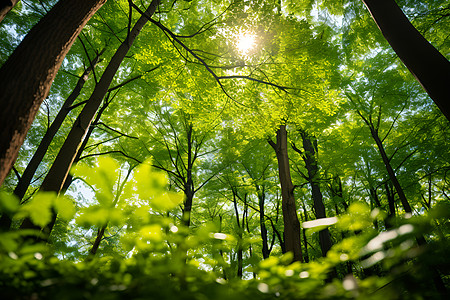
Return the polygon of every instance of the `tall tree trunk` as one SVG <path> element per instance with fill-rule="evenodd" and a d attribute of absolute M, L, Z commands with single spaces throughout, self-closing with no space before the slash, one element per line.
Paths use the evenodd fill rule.
<path fill-rule="evenodd" d="M 311 138 L 305 131 L 301 131 L 301 134 L 303 142 L 304 154 L 303 156 L 305 163 L 306 168 L 308 172 L 308 179 L 311 186 L 311 190 L 313 201 L 315 214 L 317 219 L 326 218 L 326 214 L 325 207 L 323 201 L 323 196 L 320 189 L 319 176 L 319 170 L 317 161 L 316 156 L 316 150 L 312 143 Z M 332 245 L 330 234 L 328 228 L 320 231 L 319 236 L 320 245 L 323 257 L 325 257 Z"/>
<path fill-rule="evenodd" d="M 105 232 L 107 225 L 103 225 L 98 231 L 98 233 L 94 242 L 94 243 L 89 252 L 89 257 L 95 256 L 99 247 Z"/>
<path fill-rule="evenodd" d="M 388 216 L 385 223 L 386 224 L 386 228 L 392 228 L 394 219 L 395 219 L 396 212 L 394 192 L 392 186 L 393 185 L 388 182 L 387 181 L 384 185 L 385 187 L 389 210 Z"/>
<path fill-rule="evenodd" d="M 390 163 L 390 161 L 386 153 L 382 142 L 380 138 L 376 129 L 372 126 L 370 126 L 371 134 L 377 145 L 380 155 L 381 156 L 385 166 L 390 179 L 396 190 L 405 212 L 412 213 L 412 209 L 400 184 Z"/>
<path fill-rule="evenodd" d="M 99 248 L 101 242 L 104 236 L 105 231 L 108 225 L 108 222 L 99 228 L 99 229 L 95 240 L 89 252 L 89 256 L 87 257 L 94 257 L 97 252 Z M 125 178 L 117 190 L 114 198 L 112 202 L 112 207 L 114 208 L 117 204 L 123 191 L 123 190 L 134 167 L 131 167 L 128 171 L 128 172 Z"/>
<path fill-rule="evenodd" d="M 286 125 L 281 125 L 277 132 L 276 138 L 277 142 L 275 143 L 271 140 L 268 141 L 269 143 L 275 151 L 278 163 L 279 177 L 282 193 L 282 207 L 284 226 L 285 248 L 287 252 L 292 252 L 294 261 L 298 261 L 303 262 L 301 247 L 301 232 L 300 225 L 297 214 L 294 196 L 294 188 L 291 177 L 288 157 L 287 136 Z"/>
<path fill-rule="evenodd" d="M 51 85 L 64 58 L 84 26 L 94 13 L 107 1 L 105 0 L 60 0 L 31 30 L 0 69 L 0 101 L 1 105 L 0 114 L 0 186 L 15 162 L 20 148 L 42 102 L 48 95 Z"/>
<path fill-rule="evenodd" d="M 242 278 L 243 272 L 243 251 L 242 242 L 244 227 L 244 216 L 242 222 L 242 227 L 239 218 L 239 214 L 237 202 L 236 196 L 237 198 L 237 189 L 232 188 L 233 192 L 233 201 L 236 218 L 236 222 L 238 231 L 237 250 L 237 274 L 238 278 Z"/>
<path fill-rule="evenodd" d="M 103 113 L 111 102 L 110 103 L 109 97 L 110 95 L 109 92 L 102 106 L 97 113 L 95 119 L 91 124 L 85 136 L 84 137 L 82 142 L 73 161 L 72 166 L 76 165 L 80 160 L 83 152 L 87 145 L 91 136 Z M 65 193 L 73 181 L 73 176 L 69 173 L 67 176 L 62 188 L 61 193 Z"/>
<path fill-rule="evenodd" d="M 79 79 L 75 87 L 64 103 L 51 125 L 47 130 L 34 154 L 22 175 L 14 191 L 14 194 L 21 199 L 23 198 L 37 169 L 45 155 L 54 137 L 70 111 L 70 107 L 79 95 L 84 85 L 87 80 L 92 69 L 90 65 Z M 92 65 L 94 68 L 98 61 L 99 57 L 103 51 L 102 51 L 92 60 Z"/>
<path fill-rule="evenodd" d="M 267 229 L 265 223 L 265 210 L 264 212 L 265 204 L 265 195 L 264 186 L 260 189 L 259 185 L 255 184 L 256 189 L 258 198 L 259 210 L 260 227 L 262 243 L 262 251 L 263 259 L 265 259 L 269 257 L 270 253 L 268 245 L 268 240 Z"/>
<path fill-rule="evenodd" d="M 405 65 L 416 78 L 436 104 L 449 121 L 450 119 L 450 90 L 448 86 L 450 81 L 450 62 L 419 33 L 409 21 L 394 0 L 363 0 L 370 12 L 377 25 L 388 42 Z"/>
<path fill-rule="evenodd" d="M 303 256 L 304 258 L 305 263 L 308 263 L 309 261 L 309 257 L 308 246 L 306 230 L 304 227 L 302 230 L 302 234 L 304 245 L 304 247 L 305 251 Z M 302 220 L 305 222 L 309 221 L 308 220 L 308 215 L 307 213 L 305 204 L 303 200 L 302 201 L 302 205 L 304 219 Z"/>
<path fill-rule="evenodd" d="M 147 16 L 141 16 L 136 23 L 123 43 L 119 47 L 114 55 L 111 59 L 95 89 L 74 124 L 48 173 L 41 186 L 41 191 L 51 191 L 60 192 L 76 155 L 78 148 L 107 92 L 110 85 L 121 63 L 125 57 L 139 33 L 148 20 L 148 16 L 152 16 L 155 11 L 159 2 L 158 0 L 153 0 L 149 6 L 145 13 Z M 26 219 L 20 228 L 30 228 L 39 229 L 29 219 Z M 47 235 L 51 232 L 52 227 L 49 226 L 44 230 Z"/>
<path fill-rule="evenodd" d="M 13 7 L 17 4 L 19 0 L 1 0 L 0 3 L 0 21 L 1 23 L 9 11 L 11 11 Z"/>
<path fill-rule="evenodd" d="M 187 136 L 187 153 L 188 151 L 186 174 L 186 179 L 184 183 L 184 188 L 185 198 L 183 212 L 183 222 L 186 227 L 190 226 L 191 219 L 191 215 L 194 193 L 194 185 L 192 176 L 193 162 L 193 148 L 192 141 L 193 143 L 192 137 L 193 125 L 189 124 L 186 132 Z"/>

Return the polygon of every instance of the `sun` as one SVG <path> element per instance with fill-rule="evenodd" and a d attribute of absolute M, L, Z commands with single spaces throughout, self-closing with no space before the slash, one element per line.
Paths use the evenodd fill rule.
<path fill-rule="evenodd" d="M 253 34 L 246 33 L 239 36 L 238 35 L 237 47 L 238 51 L 242 54 L 248 54 L 251 50 L 255 48 L 256 44 L 256 36 Z"/>

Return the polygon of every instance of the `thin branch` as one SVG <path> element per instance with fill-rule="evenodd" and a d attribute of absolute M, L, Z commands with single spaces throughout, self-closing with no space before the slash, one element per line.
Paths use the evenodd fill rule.
<path fill-rule="evenodd" d="M 110 130 L 114 132 L 119 134 L 119 135 L 134 139 L 138 139 L 138 137 L 130 136 L 119 131 L 107 125 L 102 122 L 99 122 L 95 125 L 101 125 Z"/>
<path fill-rule="evenodd" d="M 117 150 L 113 150 L 109 151 L 100 153 L 90 154 L 80 157 L 79 161 L 85 158 L 98 156 L 105 155 L 109 154 L 118 153 L 122 155 L 127 158 L 131 159 L 141 164 L 142 162 L 137 159 L 126 154 L 122 151 Z"/>

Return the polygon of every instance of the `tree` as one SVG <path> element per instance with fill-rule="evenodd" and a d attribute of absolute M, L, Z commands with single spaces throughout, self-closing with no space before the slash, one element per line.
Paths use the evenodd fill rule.
<path fill-rule="evenodd" d="M 326 213 L 322 193 L 320 187 L 320 175 L 317 158 L 318 154 L 317 141 L 314 136 L 309 134 L 305 130 L 300 130 L 300 134 L 302 138 L 304 152 L 302 151 L 293 144 L 293 149 L 300 154 L 305 163 L 306 168 L 308 173 L 307 178 L 311 187 L 311 193 L 313 201 L 314 212 L 317 219 L 326 218 Z M 331 249 L 332 244 L 330 234 L 327 228 L 319 232 L 319 237 L 322 256 L 326 256 L 327 252 Z"/>
<path fill-rule="evenodd" d="M 60 0 L 40 21 L 28 34 L 0 69 L 0 101 L 2 105 L 0 117 L 0 125 L 1 129 L 0 136 L 0 185 L 11 169 L 18 154 L 19 149 L 22 144 L 41 103 L 47 97 L 53 80 L 65 56 L 81 31 L 93 14 L 104 4 L 107 0 L 83 1 Z M 15 70 L 21 70 L 20 74 Z M 73 13 L 67 14 L 68 10 Z"/>
<path fill-rule="evenodd" d="M 402 61 L 427 92 L 445 116 L 450 120 L 450 93 L 448 87 L 448 82 L 450 82 L 450 62 L 423 37 L 414 27 L 403 13 L 394 0 L 363 0 L 381 31 L 386 39 Z"/>
<path fill-rule="evenodd" d="M 3 20 L 6 15 L 19 1 L 20 0 L 2 0 L 0 3 L 0 22 Z"/>
<path fill-rule="evenodd" d="M 53 191 L 59 194 L 63 186 L 83 137 L 89 128 L 92 121 L 105 96 L 112 81 L 123 60 L 131 47 L 133 42 L 147 22 L 149 17 L 155 12 L 159 1 L 155 0 L 148 6 L 144 16 L 141 16 L 133 27 L 129 32 L 126 39 L 117 50 L 108 65 L 86 104 L 83 108 L 69 133 L 54 162 L 43 182 L 40 189 L 43 191 Z M 28 219 L 22 224 L 22 228 L 37 228 Z M 46 229 L 48 235 L 52 231 L 52 226 Z M 53 221 L 50 225 L 54 225 Z M 53 218 L 56 219 L 56 214 Z"/>
<path fill-rule="evenodd" d="M 298 219 L 296 205 L 294 197 L 294 188 L 291 177 L 290 172 L 288 153 L 287 133 L 285 125 L 281 125 L 277 132 L 276 139 L 276 143 L 269 139 L 269 143 L 275 151 L 278 162 L 279 177 L 281 186 L 282 198 L 282 205 L 284 228 L 285 245 L 286 251 L 293 253 L 293 261 L 303 261 L 301 249 L 301 235 L 300 224 Z"/>

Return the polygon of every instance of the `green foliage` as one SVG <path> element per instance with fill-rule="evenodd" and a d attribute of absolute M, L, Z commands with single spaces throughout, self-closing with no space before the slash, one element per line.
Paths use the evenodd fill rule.
<path fill-rule="evenodd" d="M 439 277 L 448 288 L 450 269 L 448 259 L 450 226 L 449 219 L 449 124 L 386 43 L 362 1 L 221 1 L 162 1 L 153 18 L 142 30 L 114 77 L 106 98 L 105 110 L 92 127 L 93 131 L 73 172 L 74 181 L 64 195 L 36 192 L 59 148 L 116 49 L 140 15 L 126 0 L 109 1 L 92 17 L 66 57 L 49 93 L 35 120 L 17 160 L 0 193 L 0 299 L 390 299 L 438 299 L 441 292 L 435 288 Z M 287 125 L 290 163 L 298 216 L 303 225 L 301 240 L 305 263 L 293 262 L 291 253 L 284 253 L 284 220 L 276 156 L 268 141 L 282 123 Z M 58 109 L 94 56 L 105 48 L 100 60 L 44 158 L 23 201 L 10 194 Z M 400 0 L 398 4 L 422 34 L 444 54 L 448 56 L 449 1 Z M 0 25 L 0 63 L 4 62 L 23 37 L 55 1 L 21 1 Z M 303 154 L 294 152 L 291 144 L 302 148 L 300 130 L 316 138 L 317 181 L 328 218 L 317 219 Z M 378 133 L 391 164 L 414 214 L 405 214 L 370 131 Z M 48 244 L 32 241 L 40 234 L 35 230 L 18 230 L 23 217 L 37 225 L 45 228 L 53 219 L 58 214 Z M 328 227 L 334 246 L 322 257 L 319 232 Z M 256 36 L 254 48 L 244 53 L 237 49 L 240 37 L 249 34 Z M 183 225 L 186 195 L 193 197 L 189 229 Z M 147 0 L 132 2 L 143 10 L 152 2 Z"/>
<path fill-rule="evenodd" d="M 448 224 L 449 214 L 448 203 L 441 203 L 426 216 L 399 220 L 400 226 L 378 234 L 371 230 L 361 232 L 363 222 L 355 227 L 349 220 L 360 222 L 376 220 L 379 216 L 364 205 L 356 204 L 349 208 L 347 215 L 341 218 L 337 224 L 340 230 L 357 233 L 335 245 L 325 258 L 307 264 L 296 262 L 290 265 L 291 255 L 274 256 L 253 265 L 252 270 L 257 277 L 253 279 L 224 279 L 220 269 L 227 270 L 227 264 L 220 253 L 227 252 L 236 237 L 216 232 L 217 226 L 206 224 L 187 235 L 186 229 L 167 222 L 166 218 L 146 218 L 136 233 L 132 254 L 127 258 L 117 258 L 113 256 L 105 256 L 85 261 L 71 262 L 53 256 L 43 244 L 18 246 L 14 250 L 3 248 L 0 258 L 0 284 L 2 297 L 28 297 L 32 295 L 48 299 L 121 299 L 126 298 L 169 299 L 173 298 L 192 299 L 216 298 L 221 299 L 250 299 L 256 297 L 263 299 L 365 299 L 410 299 L 415 297 L 431 299 L 437 295 L 433 288 L 423 290 L 411 284 L 422 286 L 430 283 L 430 268 L 437 267 L 442 272 L 448 272 L 448 265 L 443 257 L 430 256 L 431 251 L 445 252 L 449 250 L 447 239 L 436 238 L 428 246 L 416 245 L 414 239 L 425 231 L 429 232 L 431 220 Z M 350 274 L 341 280 L 326 281 L 328 272 L 342 264 L 351 264 L 360 271 L 378 266 L 383 276 L 363 276 L 357 279 Z M 211 257 L 199 255 L 206 248 L 218 255 Z M 149 187 L 155 194 L 164 193 L 162 188 Z M 2 243 L 11 239 L 11 233 L 2 236 Z M 145 165 L 140 169 L 151 175 Z M 448 236 L 448 228 L 443 228 Z"/>

